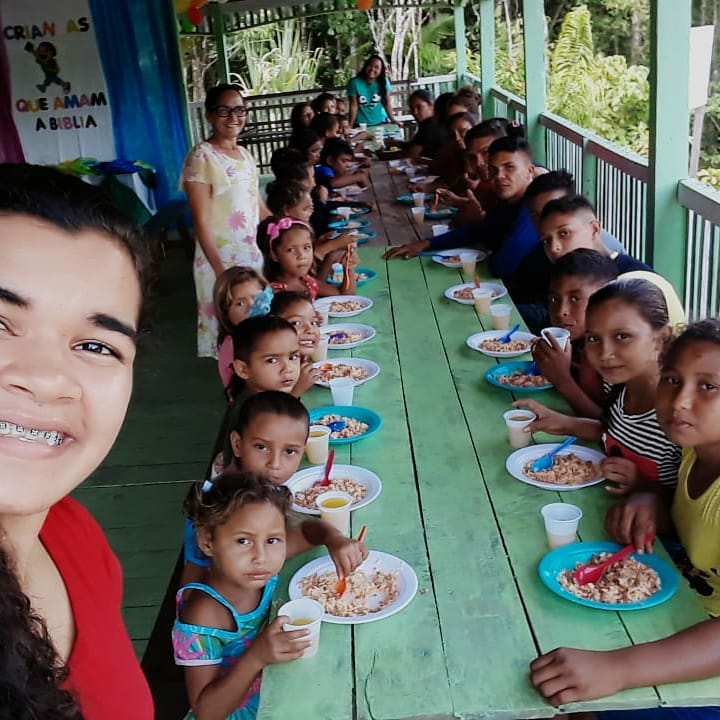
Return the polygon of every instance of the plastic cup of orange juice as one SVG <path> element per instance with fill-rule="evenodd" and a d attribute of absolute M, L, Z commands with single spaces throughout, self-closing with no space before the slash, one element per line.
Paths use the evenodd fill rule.
<path fill-rule="evenodd" d="M 310 630 L 309 640 L 311 644 L 303 653 L 302 658 L 314 657 L 318 653 L 321 623 L 324 612 L 324 606 L 318 601 L 308 598 L 301 598 L 287 602 L 278 609 L 278 616 L 287 616 L 290 621 L 283 623 L 283 631 Z"/>
<path fill-rule="evenodd" d="M 348 493 L 340 491 L 329 491 L 318 496 L 316 500 L 316 504 L 320 512 L 321 519 L 329 523 L 343 534 L 348 536 L 350 529 L 350 509 L 352 502 L 352 496 Z"/>
<path fill-rule="evenodd" d="M 329 427 L 322 425 L 312 425 L 309 429 L 309 433 L 305 449 L 308 461 L 313 464 L 323 464 L 327 461 L 329 453 L 329 440 L 331 432 Z"/>

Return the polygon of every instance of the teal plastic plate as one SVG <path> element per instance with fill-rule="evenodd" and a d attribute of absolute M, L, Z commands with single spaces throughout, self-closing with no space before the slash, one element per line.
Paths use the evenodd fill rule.
<path fill-rule="evenodd" d="M 382 426 L 382 417 L 370 409 L 352 405 L 354 406 L 324 406 L 313 409 L 309 413 L 311 425 L 316 424 L 324 415 L 338 415 L 351 418 L 368 424 L 368 430 L 363 434 L 347 438 L 333 438 L 331 433 L 330 442 L 331 445 L 343 445 L 350 444 L 369 437 L 375 434 Z"/>
<path fill-rule="evenodd" d="M 605 541 L 573 543 L 553 550 L 546 554 L 539 563 L 538 570 L 541 581 L 554 593 L 565 599 L 578 604 L 598 609 L 616 611 L 639 610 L 649 608 L 660 604 L 671 598 L 679 587 L 679 576 L 677 571 L 667 562 L 653 553 L 647 553 L 640 555 L 633 553 L 631 557 L 649 566 L 658 573 L 661 585 L 660 589 L 648 598 L 639 602 L 620 604 L 603 603 L 579 597 L 562 588 L 558 579 L 561 572 L 568 569 L 574 569 L 577 563 L 588 562 L 593 556 L 603 552 L 615 553 L 622 548 L 619 544 Z"/>
<path fill-rule="evenodd" d="M 350 218 L 352 219 L 357 218 L 369 213 L 370 209 L 366 207 L 351 207 L 352 213 L 351 211 Z M 338 208 L 333 208 L 335 209 L 330 210 L 330 214 L 335 215 L 339 215 Z"/>
<path fill-rule="evenodd" d="M 367 228 L 371 223 L 367 220 L 352 220 L 348 221 L 342 220 L 334 221 L 328 224 L 328 228 L 332 229 L 341 230 L 360 229 Z"/>
<path fill-rule="evenodd" d="M 396 202 L 403 204 L 413 206 L 414 202 L 412 194 L 402 194 L 396 198 Z M 425 193 L 425 202 L 431 202 L 434 196 L 430 193 Z"/>
<path fill-rule="evenodd" d="M 356 273 L 359 275 L 364 275 L 363 279 L 358 279 L 356 283 L 357 286 L 361 286 L 377 278 L 377 272 L 369 268 L 356 267 Z M 326 281 L 328 284 L 337 285 L 341 284 L 333 281 L 331 277 L 328 277 Z"/>
<path fill-rule="evenodd" d="M 512 361 L 492 367 L 485 372 L 485 379 L 491 384 L 495 386 L 512 392 L 518 395 L 524 395 L 547 390 L 553 387 L 551 383 L 538 386 L 524 387 L 518 387 L 513 385 L 509 385 L 499 381 L 498 376 L 514 374 L 519 371 L 525 373 L 532 364 L 532 361 Z"/>
<path fill-rule="evenodd" d="M 425 219 L 435 220 L 446 219 L 451 217 L 458 212 L 458 208 L 452 207 L 445 207 L 441 206 L 435 211 L 426 208 Z"/>

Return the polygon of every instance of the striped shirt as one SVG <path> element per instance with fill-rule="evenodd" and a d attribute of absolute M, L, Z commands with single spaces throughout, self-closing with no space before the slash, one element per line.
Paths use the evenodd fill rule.
<path fill-rule="evenodd" d="M 606 454 L 624 457 L 633 461 L 637 468 L 641 481 L 658 481 L 665 485 L 673 486 L 677 484 L 678 473 L 681 457 L 681 448 L 670 441 L 660 426 L 654 409 L 634 415 L 625 413 L 624 406 L 626 388 L 623 387 L 607 411 L 607 430 L 603 439 Z"/>

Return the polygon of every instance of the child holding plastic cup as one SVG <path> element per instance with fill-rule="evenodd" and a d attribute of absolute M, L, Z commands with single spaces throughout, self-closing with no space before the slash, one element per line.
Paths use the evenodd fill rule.
<path fill-rule="evenodd" d="M 633 544 L 640 553 L 651 550 L 646 537 L 675 531 L 682 547 L 678 563 L 709 618 L 666 637 L 610 650 L 557 648 L 535 659 L 530 666 L 532 685 L 554 706 L 609 696 L 627 689 L 714 678 L 720 675 L 720 661 L 716 652 L 720 638 L 720 579 L 716 570 L 720 547 L 716 507 L 720 484 L 720 406 L 717 390 L 720 361 L 720 320 L 706 319 L 690 325 L 671 345 L 665 354 L 655 404 L 659 421 L 671 440 L 683 446 L 683 458 L 677 486 L 671 504 L 659 494 L 643 493 L 631 496 L 627 502 L 613 506 L 606 516 L 605 526 L 612 538 L 623 544 Z M 720 718 L 720 707 L 658 707 L 647 710 L 627 710 L 598 714 L 604 720 L 707 720 Z"/>
<path fill-rule="evenodd" d="M 288 533 L 287 521 L 293 497 L 286 486 L 272 484 L 266 477 L 247 473 L 221 475 L 207 491 L 200 488 L 186 502 L 186 510 L 196 526 L 200 549 L 211 559 L 206 581 L 184 585 L 177 593 L 177 616 L 172 632 L 175 662 L 185 668 L 186 685 L 191 708 L 187 718 L 210 717 L 254 717 L 259 703 L 260 675 L 265 666 L 300 658 L 311 646 L 309 630 L 300 628 L 286 633 L 282 627 L 291 618 L 281 615 L 267 625 L 271 602 L 278 580 L 278 574 L 286 560 L 318 544 L 326 544 L 341 577 L 351 573 L 368 554 L 363 545 L 345 536 L 321 521 L 315 521 L 300 533 Z"/>
<path fill-rule="evenodd" d="M 588 361 L 585 350 L 585 313 L 589 297 L 597 290 L 617 277 L 618 272 L 617 265 L 608 255 L 587 249 L 578 249 L 560 257 L 552 267 L 550 272 L 548 312 L 553 325 L 569 333 L 570 347 L 563 347 L 545 332 L 545 340 L 538 340 L 533 345 L 532 354 L 542 373 L 549 380 L 577 414 L 586 417 L 599 418 L 605 397 L 605 390 L 601 375 Z"/>
<path fill-rule="evenodd" d="M 585 332 L 588 360 L 612 387 L 601 419 L 576 417 L 554 411 L 532 400 L 516 401 L 515 406 L 524 405 L 539 417 L 525 430 L 546 432 L 559 435 L 575 435 L 583 439 L 602 443 L 607 457 L 599 465 L 609 493 L 620 495 L 646 490 L 654 492 L 668 491 L 676 484 L 681 449 L 668 437 L 658 422 L 655 406 L 661 359 L 672 336 L 666 301 L 660 289 L 646 279 L 615 280 L 596 291 L 588 301 Z"/>

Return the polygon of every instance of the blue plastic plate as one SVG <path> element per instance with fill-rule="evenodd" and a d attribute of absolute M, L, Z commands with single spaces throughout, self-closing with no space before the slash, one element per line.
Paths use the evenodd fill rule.
<path fill-rule="evenodd" d="M 359 229 L 366 228 L 371 224 L 369 220 L 352 220 L 348 221 L 342 220 L 334 221 L 328 224 L 328 228 L 332 229 L 341 230 Z"/>
<path fill-rule="evenodd" d="M 326 415 L 334 414 L 355 419 L 368 424 L 368 430 L 363 434 L 348 438 L 342 438 L 334 439 L 331 435 L 330 442 L 331 445 L 341 445 L 350 444 L 374 435 L 382 426 L 382 418 L 376 413 L 369 409 L 357 406 L 323 406 L 311 410 L 309 414 L 310 418 L 310 424 L 318 424 L 319 419 Z"/>
<path fill-rule="evenodd" d="M 414 202 L 412 194 L 402 194 L 396 198 L 396 202 L 403 204 L 413 206 Z M 431 202 L 434 196 L 430 193 L 425 193 L 425 202 Z"/>
<path fill-rule="evenodd" d="M 351 207 L 352 213 L 351 211 L 350 218 L 352 219 L 357 218 L 369 213 L 370 209 L 366 207 Z M 338 208 L 333 208 L 335 209 L 330 210 L 330 214 L 334 215 L 338 215 Z"/>
<path fill-rule="evenodd" d="M 546 554 L 539 563 L 538 572 L 541 580 L 549 589 L 561 597 L 575 603 L 589 607 L 605 610 L 618 611 L 646 609 L 660 604 L 671 598 L 679 587 L 679 576 L 674 567 L 653 553 L 638 555 L 634 553 L 632 557 L 654 569 L 660 577 L 661 587 L 657 592 L 644 601 L 624 604 L 609 604 L 581 598 L 567 591 L 559 584 L 558 577 L 563 570 L 574 568 L 576 564 L 589 561 L 592 556 L 604 552 L 614 553 L 623 547 L 615 543 L 606 541 L 578 542 L 555 549 Z"/>
<path fill-rule="evenodd" d="M 491 384 L 503 389 L 513 392 L 518 395 L 523 395 L 546 390 L 552 388 L 552 384 L 528 387 L 518 387 L 506 384 L 497 380 L 498 376 L 511 374 L 520 371 L 525 372 L 531 365 L 533 361 L 512 361 L 492 367 L 485 372 L 485 379 Z"/>
<path fill-rule="evenodd" d="M 357 244 L 360 245 L 366 244 L 369 240 L 373 238 L 377 235 L 376 231 L 372 230 L 368 227 L 360 229 L 358 236 L 357 237 Z"/>
<path fill-rule="evenodd" d="M 377 278 L 377 272 L 369 268 L 358 267 L 355 271 L 359 275 L 361 274 L 365 276 L 363 279 L 358 279 L 356 283 L 357 286 L 361 286 Z M 341 284 L 333 281 L 331 277 L 328 277 L 326 281 L 328 284 L 337 285 Z"/>
<path fill-rule="evenodd" d="M 458 208 L 454 207 L 441 206 L 436 210 L 426 209 L 425 215 L 425 219 L 436 220 L 442 219 L 446 219 L 451 217 L 458 212 Z"/>

